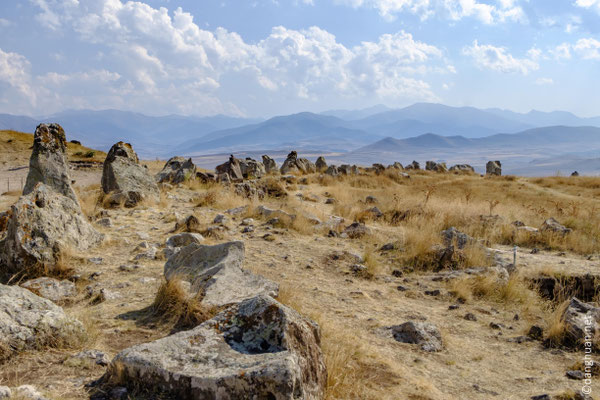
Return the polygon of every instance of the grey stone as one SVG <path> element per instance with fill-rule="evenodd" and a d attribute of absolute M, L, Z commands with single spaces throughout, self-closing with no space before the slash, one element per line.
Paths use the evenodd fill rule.
<path fill-rule="evenodd" d="M 78 337 L 82 337 L 84 330 L 83 325 L 77 320 L 66 315 L 61 307 L 48 300 L 36 295 L 28 290 L 17 286 L 0 285 L 0 359 L 12 355 L 12 353 L 28 349 L 34 349 L 58 342 L 62 340 L 69 343 Z"/>
<path fill-rule="evenodd" d="M 30 385 L 24 385 L 17 387 L 15 390 L 15 394 L 20 397 L 24 399 L 33 400 L 49 400 L 41 394 L 34 386 Z"/>
<path fill-rule="evenodd" d="M 458 164 L 451 167 L 450 167 L 449 171 L 454 172 L 470 173 L 474 173 L 475 172 L 473 167 L 471 165 L 465 164 Z"/>
<path fill-rule="evenodd" d="M 226 162 L 216 167 L 216 173 L 220 181 L 224 180 L 229 181 L 240 181 L 244 178 L 241 170 L 240 161 L 232 155 L 230 155 L 229 160 Z"/>
<path fill-rule="evenodd" d="M 499 161 L 489 161 L 486 165 L 486 175 L 502 176 L 501 162 Z"/>
<path fill-rule="evenodd" d="M 550 219 L 545 220 L 540 229 L 540 231 L 545 232 L 551 232 L 563 235 L 566 235 L 572 232 L 571 228 L 567 228 L 559 223 L 556 219 L 552 218 L 548 218 Z"/>
<path fill-rule="evenodd" d="M 168 160 L 163 168 L 156 176 L 156 182 L 162 183 L 179 184 L 194 178 L 196 174 L 196 167 L 190 158 L 187 159 L 183 157 L 176 156 Z"/>
<path fill-rule="evenodd" d="M 326 169 L 325 174 L 335 177 L 338 176 L 340 173 L 338 167 L 335 166 L 335 165 L 331 165 Z"/>
<path fill-rule="evenodd" d="M 62 250 L 68 248 L 81 251 L 90 249 L 100 243 L 105 237 L 93 228 L 81 211 L 80 207 L 75 201 L 52 190 L 43 184 L 38 183 L 32 192 L 20 198 L 11 208 L 6 217 L 6 234 L 0 244 L 0 256 L 9 272 L 17 272 L 29 267 L 40 264 L 53 265 L 58 259 Z"/>
<path fill-rule="evenodd" d="M 370 230 L 366 227 L 364 223 L 359 222 L 355 222 L 350 225 L 344 229 L 344 232 L 349 238 L 354 239 L 362 237 L 370 232 Z"/>
<path fill-rule="evenodd" d="M 126 207 L 133 207 L 142 201 L 146 199 L 154 201 L 158 201 L 160 196 L 158 187 L 154 179 L 146 168 L 140 165 L 138 157 L 130 144 L 122 142 L 117 142 L 110 150 L 104 162 L 103 173 L 101 182 L 104 193 L 110 194 L 109 201 L 112 206 L 124 205 Z"/>
<path fill-rule="evenodd" d="M 423 322 L 414 322 L 410 321 L 403 324 L 391 327 L 392 334 L 395 340 L 404 343 L 419 344 L 424 351 L 433 352 L 441 351 L 443 347 L 441 334 L 435 325 Z"/>
<path fill-rule="evenodd" d="M 323 172 L 327 170 L 328 168 L 328 166 L 324 157 L 322 156 L 320 156 L 316 161 L 315 165 L 317 172 Z"/>
<path fill-rule="evenodd" d="M 286 159 L 280 169 L 282 176 L 291 172 L 297 172 L 305 174 L 310 173 L 316 172 L 316 168 L 315 164 L 304 158 L 298 158 L 296 151 L 291 151 L 288 155 Z"/>
<path fill-rule="evenodd" d="M 564 345 L 574 348 L 578 348 L 585 341 L 586 335 L 586 329 L 592 339 L 595 339 L 600 329 L 600 308 L 590 303 L 584 303 L 575 297 L 573 297 L 564 312 L 562 316 L 565 326 L 565 338 Z"/>
<path fill-rule="evenodd" d="M 456 228 L 451 227 L 446 230 L 442 231 L 442 235 L 444 242 L 445 246 L 456 245 L 458 249 L 464 249 L 468 245 L 476 242 L 476 240 L 470 236 L 457 230 Z"/>
<path fill-rule="evenodd" d="M 240 167 L 242 174 L 245 179 L 257 179 L 262 177 L 267 174 L 265 167 L 263 163 L 252 159 L 248 158 L 245 160 L 240 160 Z"/>
<path fill-rule="evenodd" d="M 180 279 L 191 283 L 193 292 L 203 292 L 202 304 L 213 306 L 223 306 L 239 302 L 245 299 L 261 294 L 277 297 L 279 288 L 277 284 L 261 276 L 242 270 L 245 248 L 243 242 L 229 242 L 211 246 L 192 244 L 183 248 L 166 262 L 164 269 L 164 273 L 167 280 L 174 279 Z"/>
<path fill-rule="evenodd" d="M 199 244 L 204 241 L 204 237 L 198 233 L 184 232 L 172 236 L 167 239 L 166 244 L 169 247 L 184 247 L 190 244 L 195 243 Z"/>
<path fill-rule="evenodd" d="M 107 354 L 99 350 L 86 350 L 72 356 L 71 358 L 76 359 L 87 359 L 93 361 L 96 365 L 106 366 L 109 364 L 110 360 Z"/>
<path fill-rule="evenodd" d="M 56 303 L 65 301 L 76 296 L 77 294 L 77 290 L 74 283 L 67 280 L 60 281 L 56 279 L 47 277 L 41 277 L 36 279 L 30 280 L 22 284 L 21 286 L 40 296 Z"/>
<path fill-rule="evenodd" d="M 110 218 L 103 218 L 99 220 L 95 223 L 101 226 L 107 227 L 111 227 L 113 226 L 112 222 Z"/>
<path fill-rule="evenodd" d="M 0 386 L 0 400 L 10 398 L 12 394 L 12 392 L 9 387 L 5 386 Z"/>
<path fill-rule="evenodd" d="M 59 124 L 41 124 L 37 126 L 34 136 L 33 150 L 30 159 L 29 170 L 25 185 L 23 189 L 23 195 L 27 195 L 35 190 L 35 186 L 40 182 L 60 194 L 69 198 L 78 204 L 77 198 L 71 186 L 71 179 L 68 172 L 68 163 L 66 157 L 67 144 L 64 130 Z"/>
<path fill-rule="evenodd" d="M 327 376 L 326 369 L 320 347 L 320 333 L 318 325 L 267 296 L 258 296 L 237 304 L 195 328 L 150 343 L 138 345 L 123 351 L 114 358 L 109 367 L 106 380 L 118 384 L 135 386 L 139 385 L 159 387 L 180 399 L 264 399 L 291 400 L 295 399 L 314 400 L 323 399 Z"/>

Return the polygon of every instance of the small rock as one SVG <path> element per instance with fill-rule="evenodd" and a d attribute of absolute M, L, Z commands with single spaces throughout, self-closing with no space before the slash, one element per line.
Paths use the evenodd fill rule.
<path fill-rule="evenodd" d="M 392 272 L 392 276 L 396 277 L 398 278 L 403 276 L 403 272 L 401 270 L 395 269 Z"/>
<path fill-rule="evenodd" d="M 252 218 L 246 218 L 242 220 L 241 225 L 246 226 L 250 226 L 254 224 L 254 219 Z"/>
<path fill-rule="evenodd" d="M 103 258 L 99 257 L 91 257 L 93 258 L 89 258 L 88 261 L 94 264 L 99 265 L 103 263 Z"/>
<path fill-rule="evenodd" d="M 543 395 L 539 395 L 533 396 L 532 395 L 531 400 L 551 400 L 551 399 L 550 395 L 546 394 L 541 394 Z"/>
<path fill-rule="evenodd" d="M 11 397 L 12 393 L 9 387 L 5 386 L 0 386 L 0 399 L 6 399 Z"/>
<path fill-rule="evenodd" d="M 566 376 L 570 379 L 577 380 L 583 380 L 585 377 L 583 372 L 578 370 L 570 370 L 566 372 Z"/>
<path fill-rule="evenodd" d="M 456 310 L 460 308 L 460 305 L 456 304 L 452 304 L 454 305 L 450 305 L 448 308 L 448 310 Z"/>
<path fill-rule="evenodd" d="M 71 357 L 77 359 L 89 359 L 95 362 L 95 364 L 103 366 L 107 366 L 109 364 L 110 360 L 107 354 L 101 351 L 97 350 L 87 350 L 79 353 Z"/>
<path fill-rule="evenodd" d="M 227 218 L 225 215 L 221 214 L 217 214 L 214 219 L 213 222 L 215 224 L 224 224 L 227 222 Z"/>
<path fill-rule="evenodd" d="M 396 247 L 394 243 L 388 243 L 384 245 L 380 248 L 380 251 L 384 252 L 385 251 L 391 251 L 395 249 Z"/>
<path fill-rule="evenodd" d="M 391 327 L 392 334 L 395 340 L 404 343 L 417 344 L 421 345 L 421 349 L 428 352 L 434 352 L 441 351 L 443 347 L 441 335 L 437 327 L 430 323 L 409 321 L 403 324 Z"/>
<path fill-rule="evenodd" d="M 477 317 L 472 313 L 467 313 L 464 317 L 465 320 L 472 321 L 477 321 Z"/>
<path fill-rule="evenodd" d="M 110 218 L 102 218 L 96 222 L 97 224 L 98 225 L 106 227 L 111 227 L 113 226 L 112 221 Z"/>
<path fill-rule="evenodd" d="M 397 285 L 397 290 L 403 292 L 407 290 L 408 289 L 404 286 L 400 285 L 398 287 Z"/>
<path fill-rule="evenodd" d="M 438 289 L 434 289 L 436 290 L 426 290 L 424 293 L 429 296 L 439 296 L 441 293 L 442 292 Z"/>
<path fill-rule="evenodd" d="M 36 400 L 47 400 L 47 398 L 42 395 L 34 386 L 30 385 L 24 385 L 17 387 L 15 390 L 15 394 L 20 397 L 25 399 Z"/>
<path fill-rule="evenodd" d="M 489 322 L 491 323 L 489 325 L 491 329 L 501 330 L 499 329 L 501 329 L 501 325 L 497 323 L 493 322 Z"/>
<path fill-rule="evenodd" d="M 127 388 L 123 387 L 116 387 L 110 390 L 110 399 L 113 400 L 117 400 L 126 399 L 127 397 L 128 392 Z"/>

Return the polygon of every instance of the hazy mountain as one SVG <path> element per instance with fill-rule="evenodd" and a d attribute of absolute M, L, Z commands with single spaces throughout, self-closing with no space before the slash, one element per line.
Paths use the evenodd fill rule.
<path fill-rule="evenodd" d="M 283 148 L 306 149 L 319 149 L 323 151 L 345 151 L 354 149 L 382 138 L 360 130 L 346 127 L 347 122 L 335 117 L 320 115 L 306 112 L 287 116 L 275 117 L 262 123 L 213 132 L 198 140 L 187 141 L 175 151 L 183 151 L 186 155 L 195 154 L 205 154 L 213 152 L 223 152 L 248 151 L 256 149 L 276 149 Z"/>
<path fill-rule="evenodd" d="M 357 120 L 369 117 L 369 116 L 392 110 L 392 109 L 384 105 L 379 104 L 372 107 L 367 108 L 358 110 L 330 110 L 320 113 L 322 115 L 332 116 L 349 121 Z"/>
<path fill-rule="evenodd" d="M 579 117 L 569 112 L 562 111 L 544 112 L 533 110 L 525 114 L 517 113 L 512 111 L 499 109 L 496 108 L 486 109 L 485 111 L 513 120 L 536 126 L 552 126 L 556 125 L 575 126 L 593 126 L 600 127 L 600 117 L 586 118 Z"/>

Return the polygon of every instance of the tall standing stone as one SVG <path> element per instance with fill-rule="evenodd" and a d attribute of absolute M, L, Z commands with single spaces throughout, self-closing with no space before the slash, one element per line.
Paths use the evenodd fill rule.
<path fill-rule="evenodd" d="M 42 183 L 53 190 L 78 202 L 77 198 L 71 186 L 71 181 L 68 171 L 68 163 L 66 157 L 67 144 L 64 129 L 58 124 L 53 123 L 48 125 L 44 124 L 38 125 L 35 131 L 33 149 L 30 159 L 29 171 L 22 194 L 26 195 L 32 192 L 37 183 Z"/>
<path fill-rule="evenodd" d="M 275 173 L 279 172 L 277 164 L 274 159 L 270 157 L 267 155 L 263 155 L 262 158 L 265 169 L 267 174 L 274 173 Z"/>
<path fill-rule="evenodd" d="M 486 165 L 486 175 L 502 176 L 501 162 L 499 161 L 489 161 Z"/>

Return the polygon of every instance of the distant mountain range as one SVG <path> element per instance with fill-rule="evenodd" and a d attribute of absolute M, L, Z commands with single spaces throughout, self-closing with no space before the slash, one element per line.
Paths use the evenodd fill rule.
<path fill-rule="evenodd" d="M 239 153 L 284 152 L 292 149 L 309 154 L 328 153 L 339 154 L 338 159 L 368 164 L 388 160 L 409 162 L 408 158 L 421 159 L 453 160 L 481 165 L 487 159 L 495 157 L 519 168 L 535 159 L 567 155 L 571 161 L 595 159 L 600 148 L 600 117 L 582 118 L 567 112 L 545 112 L 533 111 L 524 114 L 500 109 L 479 109 L 471 107 L 452 107 L 439 104 L 419 103 L 400 109 L 391 109 L 381 105 L 362 110 L 332 110 L 317 114 L 307 112 L 261 120 L 222 116 L 206 117 L 191 117 L 175 115 L 152 117 L 136 113 L 113 110 L 95 111 L 84 110 L 68 111 L 41 118 L 0 114 L 0 128 L 32 132 L 39 122 L 58 122 L 65 128 L 69 140 L 76 139 L 89 146 L 106 150 L 114 143 L 120 140 L 129 141 L 143 158 L 148 158 L 181 155 L 200 157 L 217 154 Z"/>

